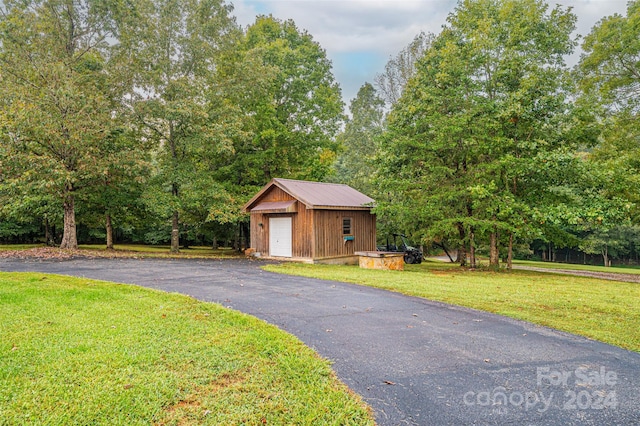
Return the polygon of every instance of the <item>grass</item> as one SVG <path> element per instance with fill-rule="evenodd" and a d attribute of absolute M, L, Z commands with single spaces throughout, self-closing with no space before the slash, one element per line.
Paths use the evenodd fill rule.
<path fill-rule="evenodd" d="M 404 272 L 360 269 L 356 266 L 314 265 L 291 263 L 264 266 L 268 271 L 360 284 L 495 313 L 584 336 L 634 351 L 640 352 L 640 284 L 609 281 L 582 277 L 558 275 L 516 270 L 509 272 L 472 271 L 461 269 L 454 265 L 437 262 L 425 262 L 420 265 L 407 265 Z"/>
<path fill-rule="evenodd" d="M 9 250 L 25 250 L 42 247 L 46 246 L 43 244 L 0 244 L 0 251 Z"/>
<path fill-rule="evenodd" d="M 292 336 L 255 318 L 209 303 L 200 302 L 188 297 L 130 286 L 39 273 L 0 273 L 0 425 L 39 425 L 94 424 L 116 425 L 285 424 L 373 424 L 372 416 L 366 405 L 333 375 L 329 363 Z"/>

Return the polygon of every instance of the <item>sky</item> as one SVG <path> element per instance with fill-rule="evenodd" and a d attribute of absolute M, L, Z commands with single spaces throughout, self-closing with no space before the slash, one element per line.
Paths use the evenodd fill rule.
<path fill-rule="evenodd" d="M 365 82 L 372 83 L 376 74 L 382 72 L 387 61 L 411 42 L 420 31 L 439 33 L 448 15 L 456 6 L 457 0 L 231 0 L 238 23 L 244 27 L 253 23 L 257 15 L 272 15 L 281 20 L 292 19 L 299 29 L 307 31 L 326 51 L 328 58 L 333 62 L 333 73 L 341 88 L 346 106 Z M 585 36 L 600 19 L 615 13 L 626 15 L 626 0 L 553 0 L 548 2 L 552 8 L 555 4 L 571 8 L 578 18 L 576 34 Z M 578 58 L 578 53 L 566 61 L 570 65 L 574 65 Z"/>

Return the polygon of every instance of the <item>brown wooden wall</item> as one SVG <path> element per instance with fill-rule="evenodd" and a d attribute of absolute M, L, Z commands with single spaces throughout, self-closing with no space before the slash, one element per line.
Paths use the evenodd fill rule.
<path fill-rule="evenodd" d="M 345 256 L 352 255 L 356 251 L 376 251 L 376 233 L 375 216 L 368 211 L 314 210 L 315 254 L 314 258 L 320 258 L 336 256 Z M 354 241 L 349 241 L 345 243 L 342 232 L 343 218 L 350 217 L 352 220 L 352 234 L 354 237 Z"/>
<path fill-rule="evenodd" d="M 376 235 L 375 216 L 368 211 L 314 210 L 308 210 L 304 204 L 296 201 L 297 213 L 273 213 L 251 212 L 251 247 L 264 256 L 269 256 L 269 217 L 292 217 L 292 257 L 297 258 L 309 258 L 313 259 L 353 255 L 355 251 L 376 250 Z M 261 197 L 260 202 L 285 201 L 295 199 L 279 188 L 274 187 Z M 345 244 L 342 232 L 342 220 L 345 216 L 352 218 L 352 233 L 355 239 Z"/>

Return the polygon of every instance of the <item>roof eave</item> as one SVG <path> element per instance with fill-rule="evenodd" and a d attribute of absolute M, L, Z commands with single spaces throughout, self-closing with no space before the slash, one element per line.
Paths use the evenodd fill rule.
<path fill-rule="evenodd" d="M 307 206 L 308 209 L 323 210 L 356 210 L 365 211 L 370 210 L 374 207 L 372 206 L 335 206 L 319 205 Z"/>
<path fill-rule="evenodd" d="M 255 204 L 257 200 L 259 200 L 262 195 L 271 188 L 274 183 L 275 179 L 273 179 L 268 183 L 242 207 L 242 212 L 245 213 L 249 212 L 251 207 Z"/>

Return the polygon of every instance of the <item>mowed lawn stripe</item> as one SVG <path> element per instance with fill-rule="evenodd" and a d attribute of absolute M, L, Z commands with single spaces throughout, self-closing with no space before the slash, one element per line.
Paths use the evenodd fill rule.
<path fill-rule="evenodd" d="M 258 319 L 209 303 L 200 302 L 189 297 L 125 285 L 38 273 L 0 273 L 0 424 L 123 424 L 374 424 L 368 407 L 334 376 L 329 364 L 296 338 Z"/>

